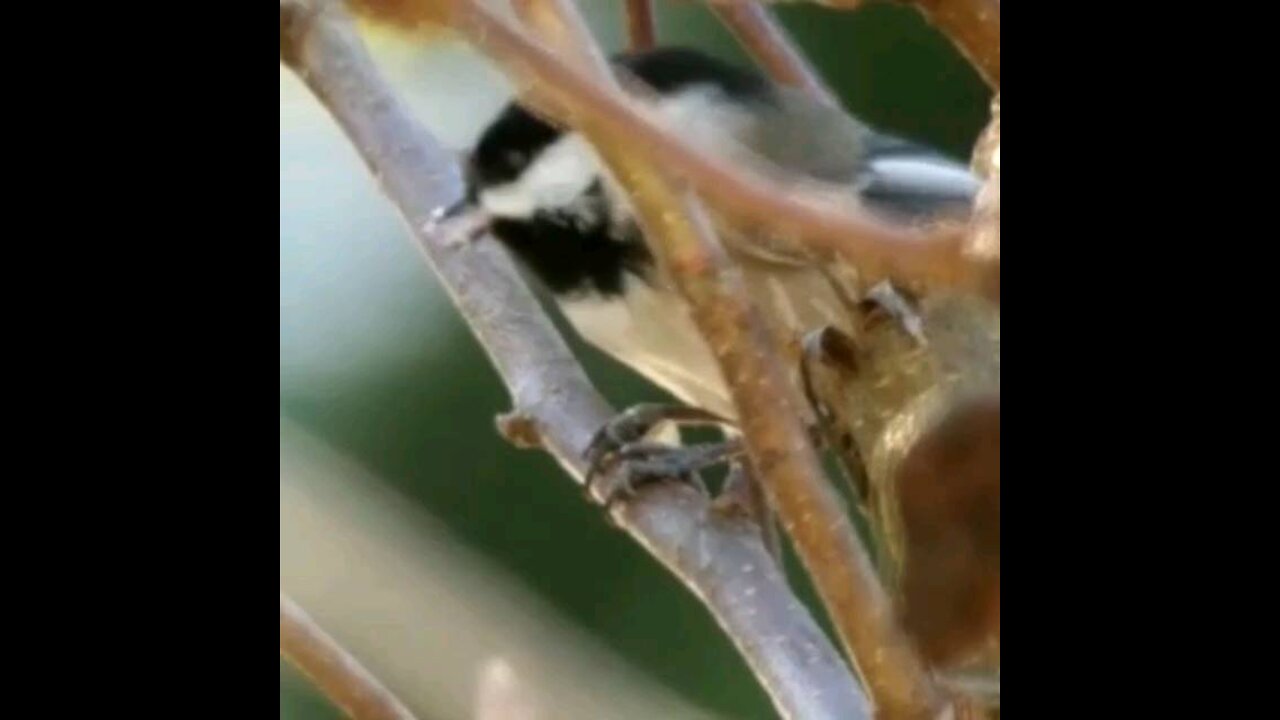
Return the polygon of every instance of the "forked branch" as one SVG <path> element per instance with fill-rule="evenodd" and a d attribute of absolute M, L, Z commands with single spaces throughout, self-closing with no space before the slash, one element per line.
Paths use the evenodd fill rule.
<path fill-rule="evenodd" d="M 488 353 L 511 394 L 519 415 L 507 422 L 550 452 L 571 475 L 580 480 L 586 469 L 583 454 L 596 430 L 612 417 L 612 411 L 594 389 L 501 248 L 488 237 L 461 244 L 435 222 L 441 208 L 452 205 L 463 193 L 455 160 L 415 120 L 377 72 L 348 17 L 335 3 L 281 0 L 282 58 L 305 82 L 345 132 L 400 213 L 459 310 Z M 751 523 L 713 511 L 705 497 L 687 486 L 672 483 L 646 488 L 633 500 L 615 505 L 611 517 L 696 594 L 727 632 L 784 718 L 868 718 L 870 706 L 835 648 L 793 594 Z"/>

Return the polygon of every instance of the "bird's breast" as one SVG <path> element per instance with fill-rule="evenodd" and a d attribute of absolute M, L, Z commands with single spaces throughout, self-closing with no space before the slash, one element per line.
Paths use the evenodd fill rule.
<path fill-rule="evenodd" d="M 681 400 L 734 420 L 738 415 L 716 359 L 693 320 L 687 305 L 674 289 L 625 272 L 620 294 L 579 294 L 558 299 L 563 312 L 581 337 Z M 787 269 L 747 263 L 744 272 L 747 289 L 771 330 L 795 391 L 799 393 L 799 346 L 804 334 L 828 326 L 852 333 L 846 308 L 832 290 L 829 281 L 813 270 Z"/>
<path fill-rule="evenodd" d="M 583 339 L 620 361 L 687 404 L 698 406 L 731 419 L 737 415 L 715 359 L 689 315 L 689 309 L 674 291 L 652 285 L 632 274 L 626 273 L 623 292 L 616 295 L 585 294 L 560 299 L 559 303 L 565 315 Z"/>

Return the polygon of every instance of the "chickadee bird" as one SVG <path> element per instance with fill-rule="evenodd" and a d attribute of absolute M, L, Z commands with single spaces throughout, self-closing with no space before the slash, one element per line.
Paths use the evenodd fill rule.
<path fill-rule="evenodd" d="M 556 126 L 512 102 L 487 126 L 467 162 L 467 201 L 489 216 L 491 230 L 545 286 L 579 335 L 688 404 L 684 410 L 662 411 L 646 405 L 605 434 L 615 447 L 643 439 L 657 421 L 734 423 L 737 411 L 716 362 L 677 291 L 655 263 L 624 193 L 582 134 Z M 655 103 L 663 118 L 694 144 L 735 161 L 764 163 L 796 180 L 842 186 L 867 209 L 896 220 L 914 221 L 969 207 L 980 185 L 966 166 L 924 146 L 876 131 L 799 91 L 778 86 L 753 71 L 732 66 L 693 49 L 663 48 L 614 56 L 613 63 L 623 80 L 639 80 L 656 92 Z M 868 288 L 850 288 L 825 265 L 805 256 L 782 253 L 755 229 L 721 225 L 716 229 L 742 272 L 747 286 L 788 357 L 798 360 L 804 336 L 826 326 L 857 337 L 856 302 L 866 299 Z M 723 459 L 726 455 L 705 451 L 688 459 L 693 464 Z M 655 473 L 684 467 L 657 465 Z"/>

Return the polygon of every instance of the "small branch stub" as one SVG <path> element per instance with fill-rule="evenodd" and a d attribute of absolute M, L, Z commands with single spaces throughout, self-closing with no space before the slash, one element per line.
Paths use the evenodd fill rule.
<path fill-rule="evenodd" d="M 535 419 L 517 410 L 516 410 L 497 416 L 496 421 L 497 430 L 506 440 L 516 447 L 522 449 L 543 449 L 542 437 Z"/>

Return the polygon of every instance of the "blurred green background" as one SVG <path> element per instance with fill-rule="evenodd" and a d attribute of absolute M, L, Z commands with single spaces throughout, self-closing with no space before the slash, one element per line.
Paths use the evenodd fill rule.
<path fill-rule="evenodd" d="M 545 455 L 512 449 L 493 432 L 493 415 L 508 409 L 506 396 L 496 376 L 355 154 L 302 85 L 281 67 L 280 363 L 281 413 L 385 480 L 448 528 L 457 539 L 498 565 L 617 654 L 691 702 L 723 717 L 772 719 L 772 709 L 737 654 L 698 602 L 623 535 L 613 530 Z M 945 39 L 910 8 L 879 3 L 851 13 L 799 6 L 779 10 L 778 15 L 850 109 L 874 125 L 939 146 L 963 158 L 984 123 L 989 93 Z M 426 50 L 374 35 L 369 42 L 390 81 L 403 90 L 426 124 L 452 147 L 464 148 L 505 98 L 501 77 L 461 46 L 437 44 Z M 697 2 L 657 1 L 663 42 L 689 43 L 746 62 L 733 40 Z M 618 407 L 661 395 L 607 358 L 570 338 L 597 384 Z M 281 719 L 308 720 L 341 716 L 281 663 Z M 618 1 L 592 0 L 580 3 L 607 49 L 621 49 L 624 36 Z"/>

